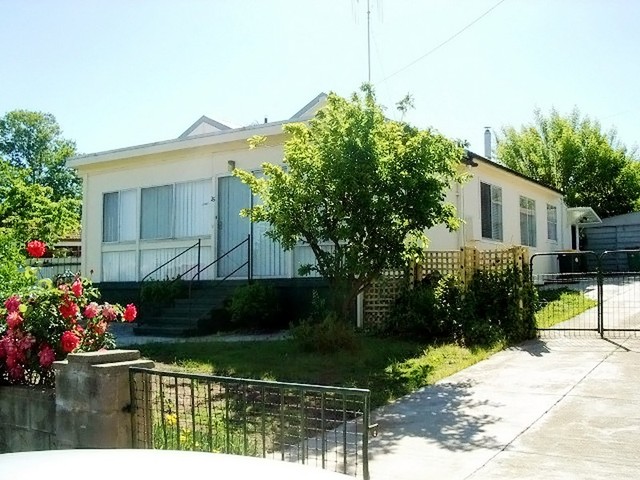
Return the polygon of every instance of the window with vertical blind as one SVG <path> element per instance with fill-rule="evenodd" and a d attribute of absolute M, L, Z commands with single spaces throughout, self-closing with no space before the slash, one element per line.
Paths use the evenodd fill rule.
<path fill-rule="evenodd" d="M 186 238 L 209 234 L 211 221 L 210 217 L 211 183 L 210 179 L 201 181 L 189 182 L 141 189 L 141 208 L 140 239 L 148 239 Z"/>
<path fill-rule="evenodd" d="M 535 200 L 526 197 L 520 196 L 520 218 L 521 240 L 521 244 L 526 246 L 537 247 L 536 222 L 536 215 Z"/>
<path fill-rule="evenodd" d="M 503 241 L 503 236 L 502 198 L 502 188 L 485 183 L 481 183 L 481 213 L 482 237 L 494 240 Z"/>
<path fill-rule="evenodd" d="M 557 221 L 557 207 L 547 204 L 547 226 L 548 240 L 556 241 L 558 240 Z"/>
<path fill-rule="evenodd" d="M 105 193 L 103 196 L 103 233 L 102 238 L 104 243 L 134 241 L 136 238 L 137 215 L 136 210 L 136 190 L 125 190 L 125 191 Z"/>

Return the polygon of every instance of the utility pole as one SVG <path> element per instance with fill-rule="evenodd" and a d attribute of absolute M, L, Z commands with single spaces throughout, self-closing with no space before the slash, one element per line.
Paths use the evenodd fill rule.
<path fill-rule="evenodd" d="M 370 30 L 370 13 L 371 15 L 370 6 L 370 0 L 367 0 L 367 45 L 368 67 L 368 83 L 371 84 L 371 52 L 370 43 L 371 39 Z"/>

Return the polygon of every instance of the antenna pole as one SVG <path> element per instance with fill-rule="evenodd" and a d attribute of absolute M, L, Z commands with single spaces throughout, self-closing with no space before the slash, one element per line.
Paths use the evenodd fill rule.
<path fill-rule="evenodd" d="M 371 84 L 371 60 L 370 37 L 370 0 L 367 0 L 367 44 L 368 66 L 368 83 Z"/>

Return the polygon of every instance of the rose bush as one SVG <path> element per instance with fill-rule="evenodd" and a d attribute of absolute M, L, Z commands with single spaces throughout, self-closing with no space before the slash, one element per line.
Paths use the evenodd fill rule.
<path fill-rule="evenodd" d="M 95 351 L 115 347 L 114 338 L 107 330 L 110 322 L 132 322 L 137 316 L 136 307 L 131 303 L 124 308 L 117 304 L 98 303 L 100 293 L 88 280 L 75 274 L 37 281 L 6 299 L 0 307 L 0 383 L 36 385 L 51 385 L 54 380 L 52 366 L 54 361 L 64 359 L 68 353 Z M 46 247 L 42 242 L 34 241 L 27 243 L 27 251 L 34 256 L 40 255 Z"/>

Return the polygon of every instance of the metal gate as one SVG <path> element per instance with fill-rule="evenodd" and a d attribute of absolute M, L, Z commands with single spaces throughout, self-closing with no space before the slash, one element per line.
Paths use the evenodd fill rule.
<path fill-rule="evenodd" d="M 538 291 L 539 304 L 536 314 L 537 328 L 539 332 L 595 332 L 601 336 L 634 335 L 640 331 L 640 250 L 617 250 L 603 252 L 599 254 L 591 251 L 579 252 L 555 252 L 539 253 L 532 255 L 530 262 L 532 280 Z"/>
<path fill-rule="evenodd" d="M 369 480 L 368 451 L 369 423 L 370 390 L 332 387 L 181 373 L 139 368 L 130 368 L 133 444 L 135 448 L 186 450 L 247 455 L 308 464 Z"/>

